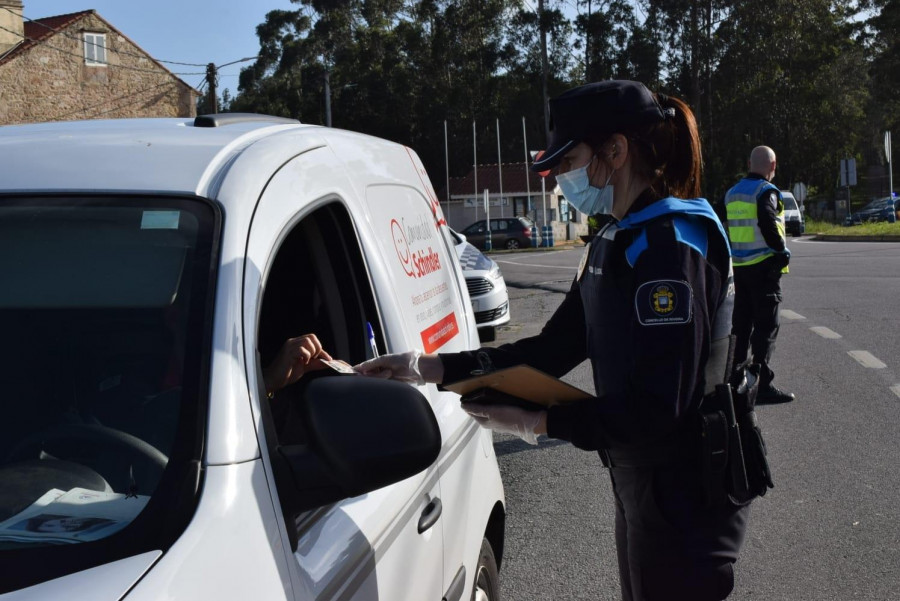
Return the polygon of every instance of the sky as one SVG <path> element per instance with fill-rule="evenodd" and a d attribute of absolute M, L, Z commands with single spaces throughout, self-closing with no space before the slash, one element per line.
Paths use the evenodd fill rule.
<path fill-rule="evenodd" d="M 23 0 L 25 18 L 35 19 L 93 9 L 113 26 L 149 54 L 159 60 L 205 65 L 211 62 L 220 65 L 257 54 L 259 46 L 255 31 L 257 26 L 265 20 L 266 13 L 274 9 L 294 10 L 299 7 L 288 0 Z M 233 97 L 236 93 L 240 68 L 251 63 L 247 62 L 225 67 L 219 71 L 219 90 L 228 88 Z M 163 64 L 175 73 L 197 73 L 193 75 L 178 75 L 187 83 L 197 89 L 204 80 L 205 67 Z"/>

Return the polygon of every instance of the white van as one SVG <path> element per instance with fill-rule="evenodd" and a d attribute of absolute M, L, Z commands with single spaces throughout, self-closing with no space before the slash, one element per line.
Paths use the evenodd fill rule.
<path fill-rule="evenodd" d="M 781 191 L 784 207 L 784 213 L 786 233 L 792 236 L 801 236 L 805 231 L 805 224 L 802 206 L 798 204 L 792 192 L 783 190 Z"/>
<path fill-rule="evenodd" d="M 505 518 L 503 489 L 489 431 L 479 427 L 459 407 L 458 396 L 431 385 L 417 386 L 317 371 L 267 398 L 261 372 L 287 337 L 314 332 L 333 356 L 354 365 L 376 352 L 465 350 L 479 346 L 474 315 L 443 216 L 422 164 L 411 149 L 372 137 L 257 115 L 225 114 L 186 119 L 69 122 L 0 127 L 0 591 L 10 599 L 118 600 L 197 599 L 469 601 L 498 598 Z"/>

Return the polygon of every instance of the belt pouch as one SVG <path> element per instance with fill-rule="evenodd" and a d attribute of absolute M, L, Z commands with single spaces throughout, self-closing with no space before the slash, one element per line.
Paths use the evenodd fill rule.
<path fill-rule="evenodd" d="M 763 496 L 769 488 L 773 488 L 774 484 L 767 457 L 767 449 L 754 411 L 750 411 L 739 419 L 739 425 L 744 446 L 744 453 L 750 494 L 754 496 Z"/>
<path fill-rule="evenodd" d="M 734 504 L 742 505 L 750 502 L 753 497 L 749 490 L 747 471 L 740 432 L 736 418 L 731 386 L 727 384 L 716 385 L 716 396 L 725 416 L 729 433 L 728 440 L 729 453 L 727 486 L 730 498 Z"/>
<path fill-rule="evenodd" d="M 722 410 L 700 413 L 702 450 L 702 484 L 704 501 L 707 506 L 711 506 L 721 499 L 725 490 L 725 475 L 728 462 L 728 428 L 726 418 Z"/>

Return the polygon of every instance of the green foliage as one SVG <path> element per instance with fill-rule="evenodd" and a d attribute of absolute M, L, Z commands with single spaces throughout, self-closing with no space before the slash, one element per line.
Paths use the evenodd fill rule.
<path fill-rule="evenodd" d="M 864 0 L 872 10 L 862 13 L 855 0 L 749 0 L 741 3 L 707 0 L 544 0 L 544 15 L 537 14 L 538 0 L 526 3 L 515 0 L 292 0 L 297 10 L 273 10 L 257 28 L 261 58 L 242 71 L 237 96 L 230 100 L 230 110 L 264 112 L 325 125 L 329 98 L 333 126 L 390 138 L 416 149 L 436 183 L 444 181 L 444 121 L 447 125 L 450 175 L 463 175 L 471 168 L 474 121 L 479 163 L 497 162 L 496 124 L 499 119 L 503 162 L 523 161 L 522 118 L 530 150 L 545 146 L 540 31 L 546 31 L 549 97 L 587 81 L 609 78 L 639 79 L 653 89 L 688 100 L 697 116 L 703 140 L 705 164 L 704 194 L 715 201 L 745 172 L 749 151 L 759 143 L 774 147 L 779 159 L 775 183 L 785 189 L 798 180 L 828 196 L 836 186 L 839 159 L 855 156 L 861 178 L 884 158 L 876 152 L 881 132 L 900 123 L 900 0 Z"/>

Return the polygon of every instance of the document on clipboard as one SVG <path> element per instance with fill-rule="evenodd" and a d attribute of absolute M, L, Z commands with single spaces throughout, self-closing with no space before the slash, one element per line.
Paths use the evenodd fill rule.
<path fill-rule="evenodd" d="M 459 394 L 465 397 L 479 396 L 480 391 L 491 389 L 483 397 L 486 402 L 496 402 L 524 406 L 524 408 L 544 409 L 553 405 L 573 402 L 591 397 L 594 395 L 527 365 L 518 365 L 512 367 L 501 369 L 443 386 L 443 388 Z M 465 401 L 478 402 L 478 398 L 466 398 Z M 489 392 L 499 392 L 494 396 Z"/>

